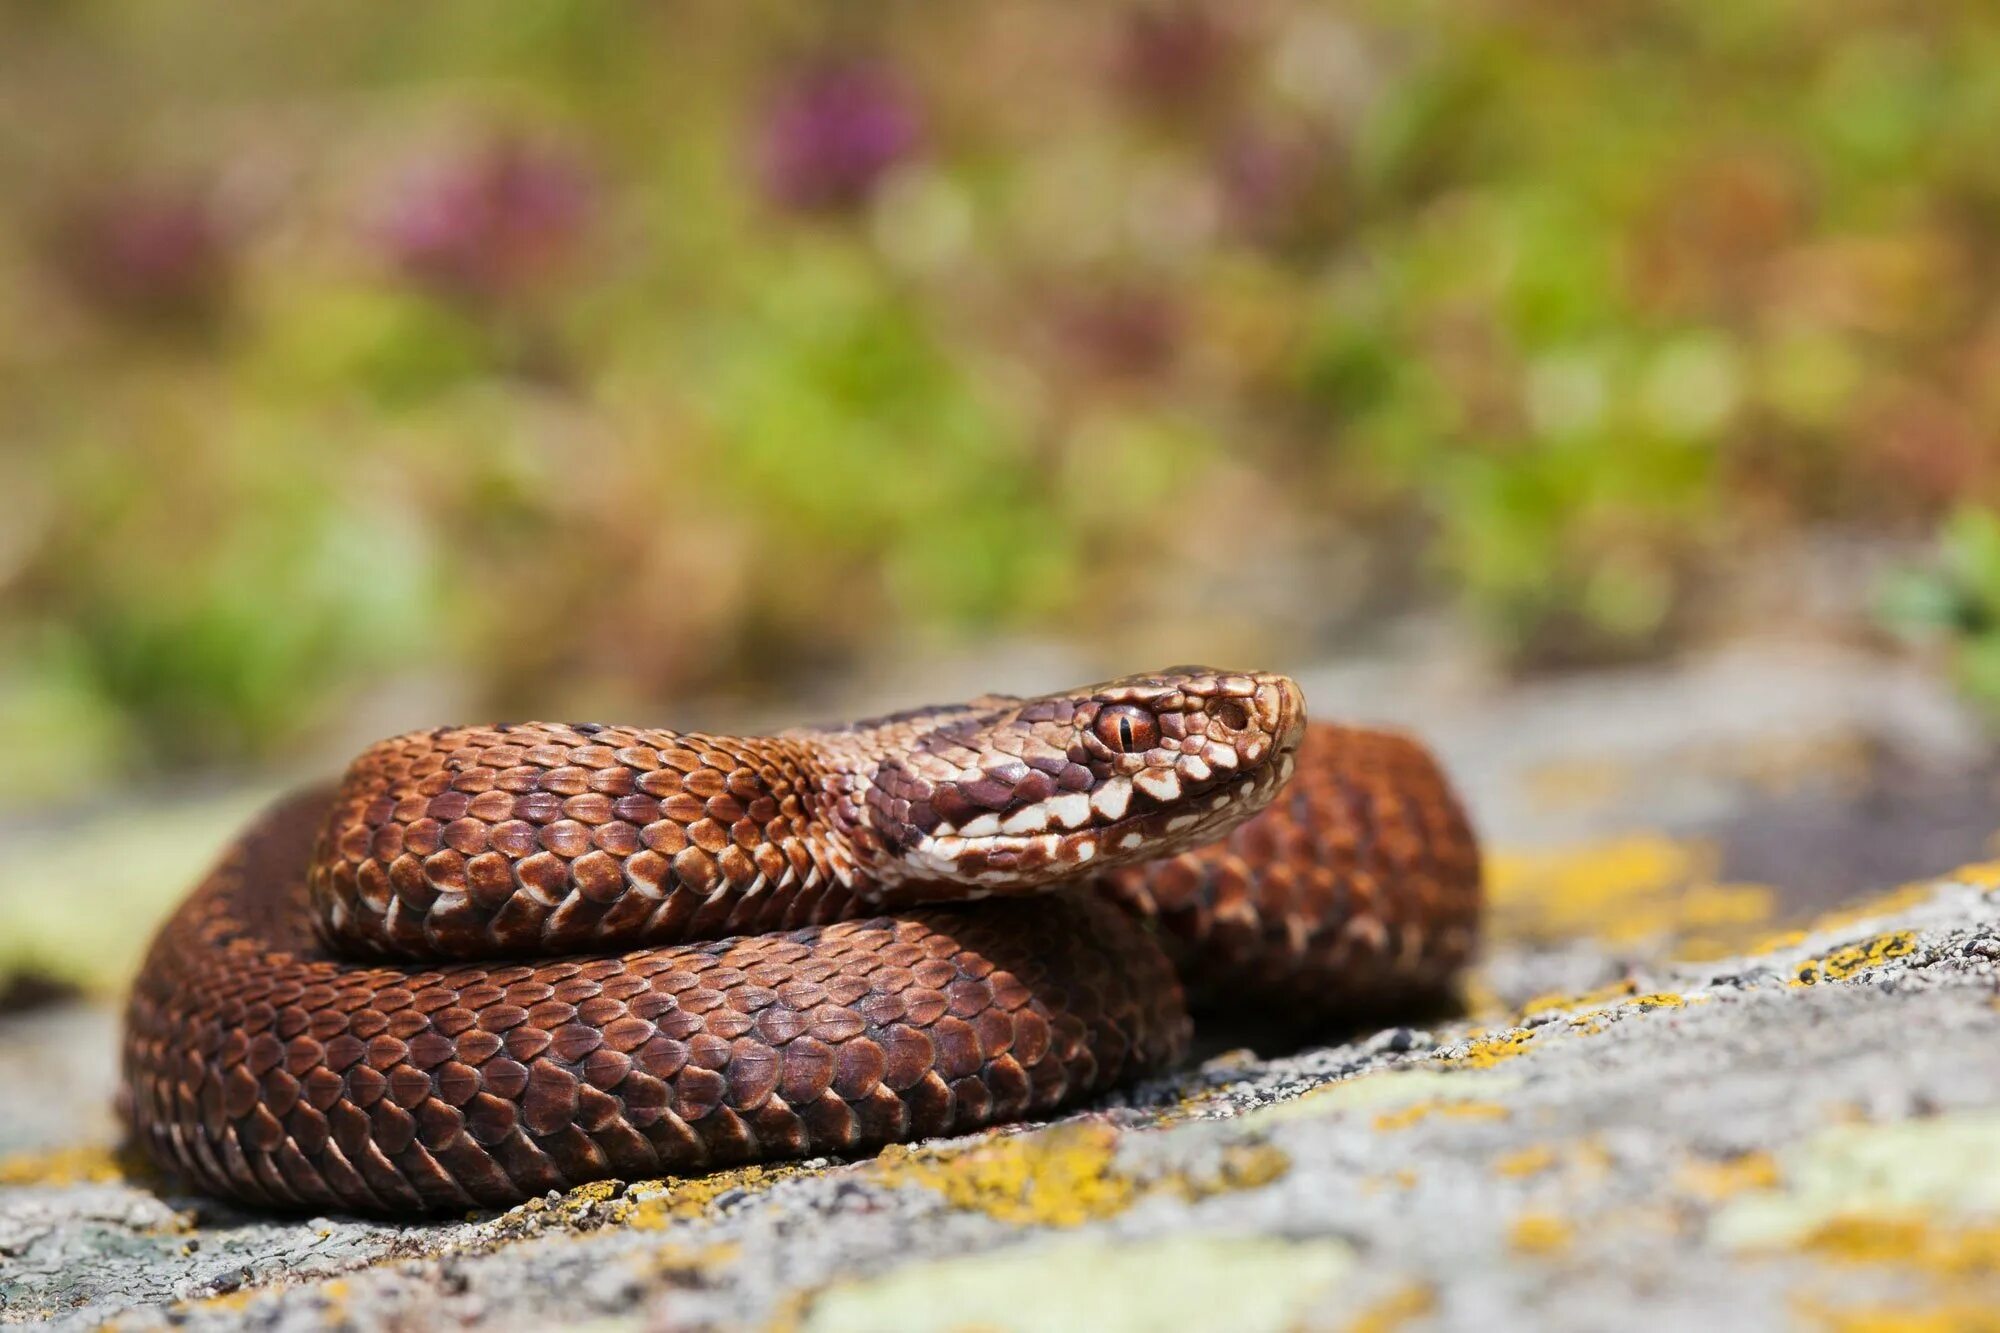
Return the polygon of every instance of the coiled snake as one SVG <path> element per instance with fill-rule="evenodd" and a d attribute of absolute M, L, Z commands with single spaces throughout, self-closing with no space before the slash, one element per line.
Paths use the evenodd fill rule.
<path fill-rule="evenodd" d="M 127 1009 L 122 1104 L 138 1142 L 202 1190 L 258 1204 L 399 1213 L 495 1206 L 602 1177 L 698 1172 L 747 1161 L 842 1153 L 1044 1113 L 1176 1060 L 1190 1033 L 1177 966 L 1197 998 L 1266 1017 L 1306 1017 L 1393 1005 L 1444 986 L 1471 948 L 1479 902 L 1479 855 L 1457 800 L 1423 749 L 1394 735 L 1306 723 L 1299 689 L 1283 676 L 1179 668 L 1030 700 L 994 696 L 837 727 L 756 739 L 543 723 L 417 732 L 369 748 L 335 790 L 299 794 L 260 817 L 158 933 Z"/>

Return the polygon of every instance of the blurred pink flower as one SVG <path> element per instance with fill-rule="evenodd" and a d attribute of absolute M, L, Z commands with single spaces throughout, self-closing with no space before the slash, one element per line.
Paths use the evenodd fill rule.
<path fill-rule="evenodd" d="M 1082 285 L 1057 303 L 1058 348 L 1066 364 L 1103 378 L 1115 380 L 1145 380 L 1165 373 L 1177 356 L 1184 334 L 1182 310 L 1162 292 L 1122 283 L 1104 286 Z"/>
<path fill-rule="evenodd" d="M 1326 216 L 1333 148 L 1304 133 L 1251 127 L 1239 129 L 1225 138 L 1214 156 L 1213 169 L 1225 224 L 1238 235 L 1262 243 L 1323 238 L 1331 219 Z"/>
<path fill-rule="evenodd" d="M 758 165 L 765 193 L 780 206 L 799 212 L 849 208 L 865 201 L 885 175 L 919 149 L 923 133 L 921 108 L 903 81 L 878 60 L 826 59 L 790 72 L 767 106 L 759 131 Z"/>
<path fill-rule="evenodd" d="M 375 234 L 393 263 L 408 277 L 444 295 L 488 301 L 515 296 L 547 279 L 574 256 L 595 211 L 595 185 L 580 159 L 561 147 L 498 136 L 468 151 L 440 155 L 412 166 L 404 174 L 378 221 Z"/>
<path fill-rule="evenodd" d="M 1164 109 L 1178 110 L 1206 99 L 1223 81 L 1238 53 L 1235 35 L 1207 6 L 1186 2 L 1136 9 L 1125 21 L 1117 50 L 1116 71 L 1122 84 L 1136 97 Z"/>
<path fill-rule="evenodd" d="M 234 235 L 207 192 L 187 185 L 122 187 L 93 193 L 67 209 L 51 240 L 52 265 L 83 301 L 110 314 L 147 319 L 202 318 L 213 314 L 227 297 L 233 266 Z"/>

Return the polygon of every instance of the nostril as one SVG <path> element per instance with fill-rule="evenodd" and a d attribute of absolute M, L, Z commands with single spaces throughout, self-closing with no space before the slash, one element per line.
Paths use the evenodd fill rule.
<path fill-rule="evenodd" d="M 1214 710 L 1213 716 L 1223 727 L 1232 732 L 1242 731 L 1248 727 L 1250 720 L 1248 711 L 1242 703 L 1233 699 L 1228 699 L 1219 703 Z"/>

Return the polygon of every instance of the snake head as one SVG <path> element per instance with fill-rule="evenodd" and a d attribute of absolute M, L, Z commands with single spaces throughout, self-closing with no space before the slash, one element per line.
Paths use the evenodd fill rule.
<path fill-rule="evenodd" d="M 1304 702 L 1296 684 L 1282 675 L 1179 667 L 1030 699 L 988 696 L 953 712 L 923 711 L 876 723 L 885 736 L 881 759 L 849 805 L 855 816 L 852 840 L 868 876 L 886 886 L 957 881 L 966 897 L 1031 890 L 1071 876 L 1165 856 L 1217 839 L 1268 803 L 1287 779 L 1304 729 Z"/>

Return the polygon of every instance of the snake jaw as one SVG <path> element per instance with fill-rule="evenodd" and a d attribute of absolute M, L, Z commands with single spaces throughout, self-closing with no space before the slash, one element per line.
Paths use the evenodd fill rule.
<path fill-rule="evenodd" d="M 1304 727 L 1304 703 L 1296 685 L 1283 676 L 1180 667 L 1035 699 L 990 699 L 904 744 L 874 772 L 853 808 L 869 817 L 861 838 L 866 873 L 889 888 L 915 881 L 957 881 L 973 896 L 1031 890 L 1068 877 L 1170 854 L 1219 838 L 1265 805 L 1287 779 Z"/>

